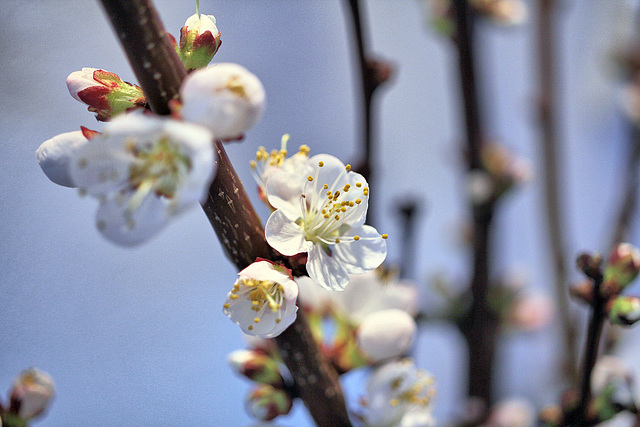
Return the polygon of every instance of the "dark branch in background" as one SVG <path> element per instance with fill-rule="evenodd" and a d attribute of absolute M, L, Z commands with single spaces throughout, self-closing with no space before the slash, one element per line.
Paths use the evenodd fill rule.
<path fill-rule="evenodd" d="M 415 256 L 417 252 L 416 239 L 417 234 L 416 225 L 416 221 L 419 211 L 419 204 L 416 200 L 408 199 L 400 204 L 398 209 L 402 222 L 402 240 L 400 267 L 401 277 L 412 277 L 413 269 L 416 265 Z"/>
<path fill-rule="evenodd" d="M 640 169 L 640 130 L 637 125 L 633 125 L 633 134 L 630 139 L 629 150 L 628 161 L 623 179 L 623 192 L 620 206 L 614 223 L 615 227 L 610 245 L 610 248 L 617 244 L 628 240 L 631 229 L 631 222 L 634 216 L 637 206 L 638 198 L 639 180 L 638 176 Z"/>
<path fill-rule="evenodd" d="M 489 286 L 489 269 L 490 227 L 496 201 L 493 199 L 483 204 L 473 204 L 472 210 L 473 222 L 473 269 L 471 283 L 472 302 L 469 312 L 460 323 L 461 330 L 468 344 L 469 364 L 468 393 L 470 397 L 478 398 L 488 410 L 492 400 L 492 376 L 496 342 L 499 326 L 499 320 L 488 304 L 487 297 Z M 460 79 L 466 129 L 466 153 L 468 172 L 482 170 L 481 151 L 483 136 L 480 121 L 480 115 L 473 56 L 473 17 L 467 0 L 454 0 L 452 3 L 456 28 L 455 37 L 458 52 Z"/>
<path fill-rule="evenodd" d="M 551 264 L 555 280 L 556 300 L 561 323 L 562 341 L 564 347 L 563 354 L 562 372 L 573 385 L 577 382 L 576 337 L 576 329 L 575 322 L 571 315 L 568 297 L 568 285 L 567 264 L 564 256 L 565 248 L 564 229 L 561 225 L 560 192 L 562 187 L 558 174 L 558 166 L 557 161 L 560 157 L 558 152 L 555 98 L 555 64 L 553 50 L 555 44 L 554 35 L 554 16 L 555 0 L 540 0 L 537 27 L 538 47 L 539 81 L 538 117 L 541 134 L 541 145 L 543 153 L 542 165 L 543 170 L 542 177 L 543 181 L 548 235 L 550 246 Z"/>
<path fill-rule="evenodd" d="M 153 111 L 159 114 L 168 114 L 168 101 L 178 98 L 180 84 L 186 73 L 174 49 L 170 47 L 164 28 L 150 0 L 101 0 L 103 5 Z M 217 142 L 218 160 L 217 176 L 211 185 L 209 197 L 203 207 L 215 230 L 226 253 L 240 270 L 259 257 L 283 260 L 288 267 L 300 272 L 299 264 L 287 258 L 278 257 L 266 242 L 262 225 L 250 202 L 246 193 L 221 144 Z M 321 426 L 351 426 L 336 371 L 323 359 L 303 315 L 300 311 L 294 324 L 276 339 L 283 359 L 292 375 L 298 395 L 303 400 L 315 422 Z"/>
<path fill-rule="evenodd" d="M 364 111 L 362 122 L 363 132 L 362 136 L 364 156 L 359 161 L 354 169 L 359 173 L 371 184 L 370 179 L 374 174 L 373 115 L 374 111 L 372 106 L 374 93 L 379 86 L 391 76 L 392 71 L 391 67 L 388 63 L 367 58 L 365 51 L 365 31 L 358 0 L 348 0 L 349 9 L 353 22 L 353 30 L 356 40 L 356 47 L 358 63 L 361 76 L 362 86 L 363 105 Z M 370 197 L 367 223 L 374 224 L 374 216 L 375 210 L 371 204 L 372 199 Z"/>
<path fill-rule="evenodd" d="M 592 372 L 598 356 L 601 337 L 606 315 L 606 306 L 607 298 L 604 297 L 600 289 L 603 279 L 600 257 L 593 257 L 587 254 L 583 254 L 578 259 L 578 267 L 592 280 L 593 284 L 590 303 L 592 310 L 592 314 L 587 332 L 583 363 L 580 372 L 581 378 L 579 399 L 577 408 L 565 415 L 562 425 L 571 426 L 584 426 L 593 424 L 589 418 L 588 410 L 591 399 L 591 382 Z"/>

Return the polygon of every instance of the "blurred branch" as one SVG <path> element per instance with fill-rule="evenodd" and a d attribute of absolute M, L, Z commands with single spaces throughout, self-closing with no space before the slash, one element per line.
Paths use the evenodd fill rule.
<path fill-rule="evenodd" d="M 558 166 L 557 161 L 560 157 L 558 152 L 556 114 L 556 108 L 554 100 L 555 88 L 555 64 L 553 52 L 554 41 L 554 18 L 555 0 L 540 0 L 537 26 L 538 46 L 539 81 L 539 122 L 541 133 L 541 143 L 543 155 L 543 172 L 542 176 L 544 191 L 548 235 L 550 246 L 551 263 L 555 281 L 556 299 L 560 316 L 563 347 L 563 360 L 562 371 L 570 382 L 575 384 L 577 380 L 576 339 L 576 328 L 574 320 L 571 316 L 568 298 L 568 289 L 567 284 L 568 278 L 565 256 L 565 240 L 561 221 L 560 194 L 561 186 L 558 174 Z"/>
<path fill-rule="evenodd" d="M 473 270 L 471 284 L 472 301 L 469 313 L 461 322 L 461 330 L 468 344 L 469 366 L 468 392 L 470 397 L 478 398 L 488 409 L 492 400 L 492 375 L 496 341 L 500 321 L 490 307 L 487 300 L 489 285 L 489 268 L 490 228 L 494 211 L 495 199 L 482 204 L 473 204 L 472 210 L 473 220 Z M 466 130 L 467 166 L 469 172 L 483 169 L 481 159 L 481 150 L 483 142 L 483 133 L 481 127 L 479 105 L 477 92 L 473 51 L 474 19 L 467 0 L 455 0 L 452 2 L 456 27 L 455 38 L 459 55 L 459 66 L 461 90 L 463 101 Z"/>
<path fill-rule="evenodd" d="M 598 356 L 601 335 L 605 321 L 606 313 L 606 306 L 607 298 L 604 297 L 600 289 L 603 279 L 600 263 L 602 258 L 593 258 L 587 255 L 582 255 L 578 261 L 579 265 L 588 277 L 593 281 L 592 296 L 591 300 L 592 314 L 587 333 L 585 346 L 583 363 L 581 367 L 581 382 L 579 399 L 577 408 L 573 411 L 565 415 L 565 419 L 562 425 L 573 426 L 584 426 L 588 425 L 589 418 L 588 409 L 591 398 L 591 382 L 592 372 Z"/>
<path fill-rule="evenodd" d="M 399 203 L 398 211 L 402 220 L 402 241 L 400 267 L 402 277 L 412 277 L 412 268 L 416 266 L 415 255 L 417 251 L 416 242 L 417 231 L 416 228 L 416 218 L 419 211 L 419 202 L 413 199 L 409 199 Z"/>
<path fill-rule="evenodd" d="M 638 176 L 640 168 L 640 129 L 634 125 L 629 149 L 631 153 L 627 156 L 628 160 L 623 180 L 623 194 L 616 218 L 614 231 L 610 245 L 612 247 L 616 244 L 628 240 L 631 226 L 631 222 L 637 209 L 638 198 L 639 180 Z"/>
<path fill-rule="evenodd" d="M 363 176 L 369 183 L 374 171 L 374 163 L 373 159 L 374 153 L 373 128 L 373 96 L 377 88 L 391 76 L 392 70 L 390 65 L 386 62 L 375 60 L 367 57 L 365 51 L 366 36 L 363 21 L 361 17 L 361 9 L 359 5 L 359 0 L 347 0 L 351 17 L 353 22 L 353 31 L 356 41 L 356 51 L 361 78 L 363 103 L 364 113 L 362 119 L 362 125 L 363 133 L 362 137 L 364 156 L 358 163 L 354 169 Z M 373 216 L 375 212 L 371 204 L 371 199 L 370 197 L 367 224 L 375 224 Z"/>
<path fill-rule="evenodd" d="M 152 110 L 159 114 L 169 114 L 168 102 L 178 97 L 180 84 L 186 73 L 175 51 L 170 45 L 164 28 L 150 0 L 100 0 L 125 51 Z M 210 194 L 203 207 L 218 236 L 225 251 L 238 269 L 242 269 L 259 257 L 283 260 L 287 266 L 299 272 L 299 264 L 289 259 L 277 255 L 266 242 L 262 225 L 250 202 L 246 193 L 221 144 L 217 141 L 218 161 L 217 175 L 210 187 Z M 276 339 L 283 359 L 296 383 L 296 389 L 318 425 L 349 426 L 350 422 L 336 372 L 322 357 L 316 344 L 311 335 L 303 314 L 299 313 L 295 323 Z"/>

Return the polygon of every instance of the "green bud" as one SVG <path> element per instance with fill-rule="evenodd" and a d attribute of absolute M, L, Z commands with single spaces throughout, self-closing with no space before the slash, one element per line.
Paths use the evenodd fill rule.
<path fill-rule="evenodd" d="M 216 26 L 216 18 L 212 15 L 203 15 L 195 14 L 188 18 L 181 30 L 180 35 L 180 43 L 176 46 L 176 50 L 183 64 L 188 71 L 206 67 L 210 63 L 221 44 L 221 35 Z"/>
<path fill-rule="evenodd" d="M 613 302 L 609 311 L 609 318 L 612 324 L 628 326 L 633 324 L 640 320 L 640 298 L 631 296 L 618 296 Z"/>
<path fill-rule="evenodd" d="M 228 358 L 228 362 L 235 372 L 248 378 L 253 381 L 274 386 L 280 388 L 284 387 L 284 380 L 279 370 L 280 366 L 278 362 L 264 353 L 252 350 L 238 350 L 229 354 Z"/>
<path fill-rule="evenodd" d="M 288 414 L 292 407 L 293 402 L 291 396 L 283 390 L 275 388 L 269 385 L 260 385 L 249 394 L 246 404 L 246 407 L 249 414 L 258 419 L 264 421 L 270 421 L 280 415 L 284 415 Z"/>

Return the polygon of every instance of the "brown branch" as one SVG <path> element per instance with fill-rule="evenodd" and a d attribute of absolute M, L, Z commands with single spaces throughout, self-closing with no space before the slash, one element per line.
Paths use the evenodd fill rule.
<path fill-rule="evenodd" d="M 605 321 L 607 300 L 602 294 L 600 290 L 603 278 L 599 259 L 595 264 L 591 262 L 593 258 L 583 255 L 578 261 L 580 265 L 581 259 L 589 260 L 584 264 L 583 271 L 593 280 L 593 286 L 591 302 L 592 314 L 590 321 L 586 338 L 583 363 L 581 369 L 581 381 L 578 405 L 576 409 L 566 414 L 562 425 L 573 426 L 585 426 L 594 424 L 589 417 L 588 411 L 591 398 L 591 379 L 593 370 L 598 356 L 602 332 Z"/>
<path fill-rule="evenodd" d="M 537 30 L 538 42 L 539 88 L 539 122 L 541 134 L 541 145 L 543 153 L 543 171 L 542 178 L 544 186 L 544 203 L 546 211 L 547 229 L 550 246 L 551 265 L 555 280 L 556 301 L 560 315 L 563 349 L 563 358 L 562 371 L 571 383 L 577 383 L 576 336 L 576 330 L 575 321 L 571 316 L 568 298 L 568 278 L 565 256 L 565 248 L 564 229 L 561 225 L 560 191 L 562 187 L 558 174 L 558 165 L 557 161 L 560 157 L 558 152 L 556 115 L 555 106 L 555 64 L 553 50 L 555 44 L 554 35 L 554 16 L 555 0 L 540 0 Z"/>
<path fill-rule="evenodd" d="M 104 7 L 120 40 L 152 110 L 159 114 L 168 114 L 168 101 L 178 98 L 180 84 L 186 73 L 175 52 L 170 46 L 161 22 L 150 0 L 101 0 Z M 226 253 L 239 270 L 244 268 L 258 257 L 284 261 L 287 266 L 300 273 L 300 265 L 292 260 L 277 255 L 266 242 L 262 225 L 250 202 L 246 193 L 221 144 L 217 141 L 218 161 L 217 175 L 210 187 L 210 194 L 203 207 L 219 238 Z M 336 371 L 322 357 L 302 313 L 298 313 L 297 321 L 275 340 L 282 350 L 281 355 L 296 382 L 296 389 L 317 424 L 321 426 L 349 426 L 350 422 Z"/>
<path fill-rule="evenodd" d="M 488 304 L 487 297 L 489 286 L 490 261 L 489 256 L 491 223 L 495 205 L 495 199 L 483 204 L 473 204 L 472 210 L 473 220 L 473 268 L 471 284 L 472 301 L 470 311 L 460 323 L 462 332 L 468 344 L 469 364 L 468 392 L 470 397 L 478 398 L 488 409 L 492 400 L 492 376 L 496 342 L 499 326 L 499 320 Z M 467 167 L 470 172 L 482 169 L 481 156 L 481 149 L 483 141 L 477 92 L 473 51 L 473 18 L 467 0 L 454 0 L 452 3 L 456 25 L 455 39 L 458 51 L 461 92 L 463 100 L 466 135 Z"/>
<path fill-rule="evenodd" d="M 391 68 L 388 63 L 367 58 L 365 51 L 365 41 L 366 37 L 365 33 L 364 24 L 361 18 L 361 9 L 359 5 L 359 0 L 348 0 L 349 9 L 353 24 L 353 31 L 356 41 L 356 52 L 361 79 L 363 104 L 364 112 L 362 118 L 362 125 L 363 133 L 362 137 L 364 157 L 360 159 L 357 165 L 354 169 L 365 177 L 368 182 L 373 175 L 374 167 L 373 115 L 374 113 L 373 104 L 373 96 L 377 88 L 391 76 Z M 374 221 L 373 215 L 375 211 L 372 207 L 370 198 L 369 203 L 369 208 L 368 223 L 373 225 Z"/>

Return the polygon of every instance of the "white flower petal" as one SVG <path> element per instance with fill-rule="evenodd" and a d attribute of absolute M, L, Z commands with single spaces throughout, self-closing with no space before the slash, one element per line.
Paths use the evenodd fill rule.
<path fill-rule="evenodd" d="M 298 295 L 298 287 L 295 281 L 291 278 L 290 273 L 285 267 L 276 265 L 268 261 L 256 261 L 238 273 L 238 276 L 242 278 L 250 278 L 260 280 L 268 280 L 282 285 L 284 293 L 285 299 L 295 302 Z"/>
<path fill-rule="evenodd" d="M 149 194 L 142 202 L 138 208 L 132 212 L 127 211 L 127 200 L 116 196 L 108 199 L 101 203 L 97 212 L 96 221 L 97 228 L 106 239 L 123 246 L 136 246 L 146 241 L 164 227 L 168 218 L 165 211 L 163 202 L 154 194 Z"/>
<path fill-rule="evenodd" d="M 309 164 L 311 169 L 309 173 L 317 182 L 319 186 L 326 184 L 329 186 L 329 190 L 342 189 L 345 184 L 349 183 L 345 166 L 339 159 L 331 155 L 325 154 L 319 154 L 309 158 Z M 323 166 L 319 168 L 319 162 L 323 162 Z"/>
<path fill-rule="evenodd" d="M 304 233 L 302 229 L 288 218 L 280 209 L 271 214 L 265 226 L 265 235 L 268 243 L 281 254 L 289 256 L 308 251 L 309 245 L 305 239 Z"/>
<path fill-rule="evenodd" d="M 301 183 L 303 182 L 300 176 L 276 170 L 269 174 L 267 182 L 267 193 L 269 204 L 274 208 L 282 212 L 290 221 L 294 221 L 302 217 L 302 212 L 301 195 L 303 191 Z"/>
<path fill-rule="evenodd" d="M 69 168 L 71 179 L 79 188 L 96 197 L 105 197 L 110 193 L 118 191 L 125 186 L 129 178 L 130 166 L 136 162 L 135 157 L 123 150 L 124 138 L 108 139 L 97 136 L 71 153 Z"/>
<path fill-rule="evenodd" d="M 339 293 L 328 290 L 316 284 L 311 277 L 303 276 L 295 278 L 295 281 L 299 289 L 299 302 L 308 307 L 314 311 L 323 311 L 334 303 L 334 299 L 333 296 L 337 294 L 343 294 L 344 292 Z M 352 286 L 348 286 L 345 290 L 350 288 Z"/>
<path fill-rule="evenodd" d="M 403 416 L 401 420 L 400 427 L 435 427 L 436 423 L 434 418 L 430 411 L 424 410 L 415 410 L 407 413 Z"/>
<path fill-rule="evenodd" d="M 98 69 L 94 68 L 83 67 L 81 71 L 76 71 L 71 73 L 67 78 L 66 84 L 69 91 L 73 98 L 80 102 L 84 102 L 79 98 L 78 93 L 87 88 L 94 86 L 99 86 L 100 84 L 93 79 L 93 74 Z"/>
<path fill-rule="evenodd" d="M 39 164 L 43 171 L 50 180 L 56 184 L 68 187 L 77 187 L 71 177 L 69 166 L 74 151 L 86 144 L 88 140 L 81 131 L 75 131 L 58 135 L 53 138 L 46 141 L 36 150 L 36 157 Z"/>
<path fill-rule="evenodd" d="M 359 347 L 373 362 L 377 362 L 386 359 L 399 356 L 405 353 L 414 340 L 416 331 L 416 325 L 414 319 L 404 311 L 397 309 L 388 309 L 372 313 L 365 317 L 357 330 L 356 337 Z"/>
<path fill-rule="evenodd" d="M 349 274 L 357 274 L 377 268 L 383 262 L 386 257 L 387 251 L 386 242 L 377 231 L 376 229 L 370 226 L 364 225 L 364 226 L 350 230 L 342 236 L 348 238 L 338 244 L 332 246 L 333 255 L 342 263 Z M 350 241 L 356 235 L 360 236 L 360 240 Z"/>
<path fill-rule="evenodd" d="M 326 289 L 337 291 L 342 291 L 349 282 L 349 277 L 347 272 L 343 265 L 334 257 L 330 256 L 318 245 L 313 245 L 309 251 L 306 266 L 309 276 L 320 286 Z"/>

